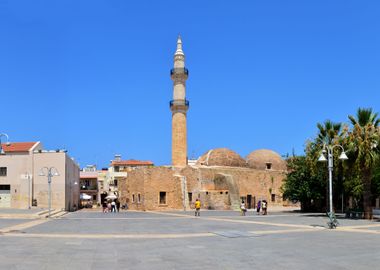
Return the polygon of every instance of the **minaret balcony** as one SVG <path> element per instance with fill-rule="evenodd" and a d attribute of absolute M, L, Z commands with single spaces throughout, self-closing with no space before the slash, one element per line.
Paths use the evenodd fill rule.
<path fill-rule="evenodd" d="M 189 107 L 189 101 L 185 99 L 178 99 L 174 100 L 171 100 L 170 103 L 170 108 L 172 112 L 187 112 L 187 111 Z"/>
<path fill-rule="evenodd" d="M 172 68 L 170 71 L 171 78 L 173 79 L 177 77 L 181 77 L 187 79 L 189 72 L 187 68 Z"/>

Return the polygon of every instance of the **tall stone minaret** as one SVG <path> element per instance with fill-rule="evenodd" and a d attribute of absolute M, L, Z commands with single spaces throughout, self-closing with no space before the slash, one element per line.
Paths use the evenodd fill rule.
<path fill-rule="evenodd" d="M 182 50 L 182 42 L 179 35 L 177 42 L 177 47 L 176 51 L 174 55 L 174 67 L 171 71 L 171 78 L 173 81 L 173 100 L 170 101 L 170 107 L 172 114 L 172 166 L 187 166 L 187 133 L 186 114 L 189 107 L 189 102 L 186 98 L 185 92 L 186 88 L 186 81 L 188 77 L 188 71 L 185 67 L 185 56 Z"/>

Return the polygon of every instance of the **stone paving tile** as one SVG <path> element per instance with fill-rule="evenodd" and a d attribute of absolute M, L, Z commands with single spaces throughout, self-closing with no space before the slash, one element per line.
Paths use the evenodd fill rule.
<path fill-rule="evenodd" d="M 6 228 L 7 227 L 16 225 L 21 224 L 27 222 L 31 221 L 29 220 L 31 219 L 1 219 L 0 217 L 0 229 Z"/>
<path fill-rule="evenodd" d="M 44 210 L 45 209 L 36 208 L 28 209 L 24 209 L 6 208 L 0 208 L 0 214 L 35 214 Z"/>
<path fill-rule="evenodd" d="M 171 218 L 161 217 L 162 218 L 149 220 L 143 219 L 134 219 L 130 220 L 126 219 L 107 219 L 83 220 L 57 219 L 22 231 L 29 233 L 77 233 L 79 232 L 87 234 L 105 233 L 106 234 L 118 234 L 155 233 L 183 233 L 208 232 L 218 230 L 231 230 L 231 228 L 237 228 L 242 231 L 263 230 L 272 230 L 281 229 L 281 227 L 248 223 L 239 223 L 223 222 L 216 220 L 210 220 L 199 218 L 179 218 L 175 219 Z"/>
<path fill-rule="evenodd" d="M 234 212 L 226 213 L 209 214 L 198 219 L 194 218 L 150 213 L 130 213 L 131 219 L 118 219 L 110 217 L 99 218 L 99 213 L 92 214 L 77 212 L 27 229 L 25 234 L 12 235 L 8 234 L 0 235 L 3 248 L 0 254 L 0 269 L 81 269 L 193 269 L 290 269 L 294 270 L 307 269 L 315 270 L 326 269 L 377 269 L 380 264 L 380 252 L 378 248 L 380 234 L 355 233 L 355 229 L 345 231 L 322 229 L 305 229 L 304 224 L 310 223 L 310 217 L 299 215 L 279 215 L 275 218 L 248 218 L 236 216 Z M 110 239 L 64 238 L 54 237 L 54 233 L 70 232 L 79 236 L 90 231 L 101 233 L 152 233 L 159 234 L 185 232 L 193 233 L 193 237 L 149 239 Z M 197 236 L 196 233 L 210 228 L 216 231 L 241 232 L 242 237 L 227 237 L 215 235 L 207 237 Z M 268 232 L 255 237 L 244 237 L 252 228 Z M 278 226 L 243 223 L 257 220 L 278 224 Z M 357 223 L 348 220 L 348 224 L 377 225 L 380 223 L 367 221 Z M 325 217 L 311 217 L 313 222 L 324 223 Z M 299 228 L 290 228 L 280 224 L 301 224 Z M 27 237 L 31 231 L 41 234 L 41 237 Z"/>

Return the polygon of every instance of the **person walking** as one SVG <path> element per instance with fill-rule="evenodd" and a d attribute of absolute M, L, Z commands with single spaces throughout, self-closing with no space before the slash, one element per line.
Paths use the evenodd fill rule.
<path fill-rule="evenodd" d="M 108 208 L 107 207 L 107 202 L 105 201 L 103 201 L 102 205 L 103 209 L 103 213 L 107 213 Z"/>
<path fill-rule="evenodd" d="M 200 212 L 201 204 L 200 200 L 197 198 L 194 205 L 195 207 L 195 216 L 200 216 Z"/>
<path fill-rule="evenodd" d="M 261 201 L 259 200 L 257 204 L 257 210 L 256 208 L 257 214 L 258 216 L 260 213 L 261 205 Z"/>
<path fill-rule="evenodd" d="M 267 201 L 265 200 L 263 200 L 262 205 L 263 215 L 267 215 Z"/>
<path fill-rule="evenodd" d="M 114 200 L 111 202 L 111 212 L 116 212 L 116 204 Z"/>
<path fill-rule="evenodd" d="M 245 202 L 243 200 L 240 205 L 241 215 L 244 216 L 246 215 L 246 212 L 247 210 L 245 206 Z"/>
<path fill-rule="evenodd" d="M 120 203 L 119 199 L 116 199 L 116 207 L 118 213 L 120 210 Z"/>

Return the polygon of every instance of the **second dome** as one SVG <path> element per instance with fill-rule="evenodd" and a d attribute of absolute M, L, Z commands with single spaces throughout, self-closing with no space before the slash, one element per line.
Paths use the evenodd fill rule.
<path fill-rule="evenodd" d="M 196 164 L 198 165 L 213 166 L 220 166 L 241 167 L 246 167 L 247 165 L 246 161 L 240 155 L 233 151 L 227 148 L 216 148 L 218 149 L 213 149 L 208 151 L 199 158 Z"/>

